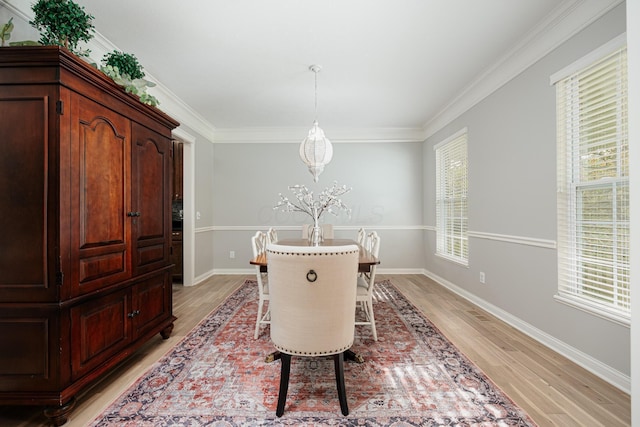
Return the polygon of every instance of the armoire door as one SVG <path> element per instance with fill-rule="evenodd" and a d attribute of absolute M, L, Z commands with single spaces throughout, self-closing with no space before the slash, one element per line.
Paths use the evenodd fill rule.
<path fill-rule="evenodd" d="M 133 141 L 132 146 L 132 209 L 136 215 L 132 218 L 133 260 L 133 271 L 136 275 L 169 265 L 171 233 L 171 140 L 137 123 L 133 123 L 132 128 Z"/>
<path fill-rule="evenodd" d="M 71 260 L 78 263 L 72 266 L 71 295 L 81 295 L 131 277 L 130 190 L 131 146 L 130 139 L 131 125 L 128 119 L 82 96 L 73 96 L 71 100 L 71 185 Z"/>

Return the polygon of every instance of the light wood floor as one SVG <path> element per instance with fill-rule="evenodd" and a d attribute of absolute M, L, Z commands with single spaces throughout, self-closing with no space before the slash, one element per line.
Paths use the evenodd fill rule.
<path fill-rule="evenodd" d="M 421 275 L 378 275 L 377 280 L 389 279 L 464 353 L 541 426 L 602 426 L 607 427 L 630 426 L 630 397 L 561 356 L 538 343 Z M 174 313 L 178 318 L 171 338 L 165 341 L 157 336 L 103 380 L 78 398 L 77 404 L 66 426 L 73 427 L 85 426 L 194 327 L 231 292 L 252 276 L 215 276 L 198 286 L 190 287 L 174 286 Z M 0 427 L 30 427 L 47 425 L 40 407 L 0 407 Z"/>

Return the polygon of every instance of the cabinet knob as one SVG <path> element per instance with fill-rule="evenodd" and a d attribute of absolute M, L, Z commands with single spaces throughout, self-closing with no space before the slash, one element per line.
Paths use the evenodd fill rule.
<path fill-rule="evenodd" d="M 132 318 L 140 314 L 140 311 L 138 310 L 136 310 L 130 313 L 128 313 L 128 317 L 131 318 Z"/>
<path fill-rule="evenodd" d="M 127 216 L 130 217 L 140 217 L 141 215 L 141 213 L 139 212 L 127 212 Z"/>

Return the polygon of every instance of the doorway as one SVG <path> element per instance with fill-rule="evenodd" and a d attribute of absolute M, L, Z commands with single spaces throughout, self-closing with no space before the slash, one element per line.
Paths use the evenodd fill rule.
<path fill-rule="evenodd" d="M 195 160 L 195 144 L 196 138 L 192 135 L 179 128 L 175 128 L 172 134 L 173 138 L 181 143 L 182 167 L 181 173 L 182 179 L 182 278 L 182 283 L 185 287 L 194 285 L 195 275 L 195 192 L 194 184 L 195 180 L 194 172 Z"/>

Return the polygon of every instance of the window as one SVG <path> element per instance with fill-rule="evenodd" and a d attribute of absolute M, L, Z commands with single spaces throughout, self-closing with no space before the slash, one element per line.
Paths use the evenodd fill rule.
<path fill-rule="evenodd" d="M 624 37 L 620 37 L 572 66 L 551 80 L 556 86 L 557 110 L 558 202 L 558 300 L 623 324 L 629 324 L 630 312 L 629 223 L 629 158 L 627 132 L 627 69 Z"/>
<path fill-rule="evenodd" d="M 437 254 L 453 261 L 468 265 L 468 242 L 467 167 L 467 132 L 465 128 L 434 147 L 436 158 L 436 210 Z"/>

